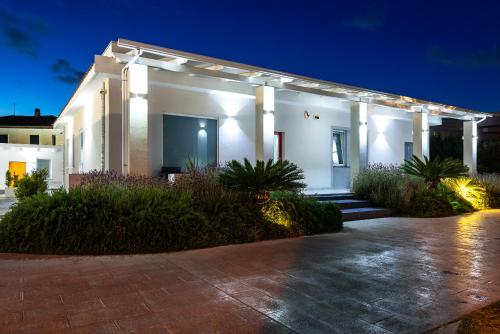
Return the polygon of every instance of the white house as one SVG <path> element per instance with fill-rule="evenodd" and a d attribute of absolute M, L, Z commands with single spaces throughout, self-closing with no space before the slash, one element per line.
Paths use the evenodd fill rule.
<path fill-rule="evenodd" d="M 34 116 L 6 116 L 0 117 L 0 190 L 5 191 L 5 176 L 8 169 L 12 174 L 16 173 L 19 177 L 34 170 L 44 168 L 48 170 L 49 174 L 48 183 L 49 189 L 54 189 L 63 186 L 63 138 L 61 129 L 53 129 L 52 126 L 56 119 L 56 116 L 42 116 L 39 109 L 35 109 Z"/>
<path fill-rule="evenodd" d="M 488 115 L 471 110 L 304 77 L 122 39 L 110 43 L 101 56 L 97 56 L 55 123 L 55 127 L 65 130 L 65 180 L 68 185 L 69 175 L 95 170 L 113 170 L 127 174 L 158 175 L 161 171 L 174 172 L 184 168 L 187 159 L 196 158 L 200 165 L 215 163 L 222 164 L 233 159 L 241 160 L 246 157 L 251 160 L 288 159 L 303 168 L 309 190 L 348 190 L 352 176 L 369 163 L 399 164 L 414 154 L 420 157 L 429 155 L 429 126 L 438 125 L 445 116 L 464 120 L 464 162 L 474 172 L 476 168 L 476 124 Z"/>

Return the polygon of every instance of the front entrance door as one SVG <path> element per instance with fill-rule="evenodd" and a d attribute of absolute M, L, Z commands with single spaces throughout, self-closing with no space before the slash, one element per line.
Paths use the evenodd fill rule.
<path fill-rule="evenodd" d="M 331 132 L 330 151 L 330 158 L 332 166 L 332 188 L 335 190 L 344 190 L 349 189 L 350 185 L 350 170 L 348 162 L 348 156 L 347 152 L 348 142 L 348 131 L 344 129 L 338 129 L 334 128 Z"/>
<path fill-rule="evenodd" d="M 279 160 L 283 160 L 283 142 L 284 132 L 275 132 L 274 135 L 274 154 L 273 161 L 275 162 Z"/>
<path fill-rule="evenodd" d="M 9 170 L 11 174 L 12 177 L 14 177 L 14 175 L 17 175 L 19 180 L 20 179 L 23 178 L 26 172 L 26 162 L 22 162 L 10 161 L 9 164 Z"/>

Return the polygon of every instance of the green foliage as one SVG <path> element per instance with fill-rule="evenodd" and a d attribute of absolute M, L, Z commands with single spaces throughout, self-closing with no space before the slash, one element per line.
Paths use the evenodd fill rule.
<path fill-rule="evenodd" d="M 15 192 L 16 197 L 20 200 L 34 195 L 38 193 L 43 193 L 47 190 L 48 186 L 47 180 L 48 172 L 45 168 L 40 170 L 36 170 L 20 179 L 16 183 L 17 188 Z"/>
<path fill-rule="evenodd" d="M 137 188 L 131 191 L 122 187 L 111 186 L 101 187 L 72 188 L 67 192 L 63 190 L 57 191 L 52 195 L 42 193 L 26 198 L 15 205 L 4 217 L 0 226 L 1 251 L 69 254 L 93 254 L 164 251 L 203 247 L 211 244 L 212 230 L 204 217 L 192 207 L 190 194 L 163 191 L 159 188 L 143 189 Z"/>
<path fill-rule="evenodd" d="M 486 209 L 488 206 L 488 201 L 485 187 L 480 184 L 476 183 L 469 177 L 454 178 L 456 179 L 446 178 L 441 180 L 441 186 L 446 188 L 454 194 L 457 199 L 460 199 L 465 202 L 471 207 L 476 210 Z"/>
<path fill-rule="evenodd" d="M 19 179 L 19 175 L 18 175 L 15 173 L 11 173 L 10 170 L 7 170 L 5 176 L 5 186 L 8 187 L 17 187 L 17 183 Z"/>
<path fill-rule="evenodd" d="M 372 164 L 357 174 L 353 181 L 353 191 L 359 198 L 368 200 L 375 206 L 391 208 L 399 208 L 403 206 L 405 201 L 403 190 L 406 179 L 402 172 L 396 166 L 379 164 Z"/>
<path fill-rule="evenodd" d="M 443 217 L 453 215 L 455 214 L 452 206 L 446 197 L 441 195 L 437 190 L 430 187 L 424 187 L 417 190 L 412 198 L 411 205 L 403 210 L 403 214 L 415 217 Z"/>
<path fill-rule="evenodd" d="M 401 169 L 407 174 L 423 178 L 428 185 L 435 189 L 442 178 L 455 178 L 468 175 L 468 167 L 464 166 L 460 161 L 449 158 L 442 159 L 438 156 L 432 160 L 430 160 L 426 157 L 424 157 L 424 161 L 420 160 L 417 156 L 414 155 L 411 160 L 406 160 Z"/>
<path fill-rule="evenodd" d="M 323 203 L 311 198 L 307 198 L 294 192 L 272 192 L 270 200 L 262 208 L 263 215 L 266 219 L 286 228 L 289 232 L 291 236 L 307 235 L 321 233 L 333 232 L 342 229 L 341 213 L 340 208 L 335 203 Z"/>
<path fill-rule="evenodd" d="M 404 174 L 402 169 L 394 166 L 388 166 L 378 164 L 371 165 L 356 176 L 353 182 L 353 189 L 358 198 L 370 200 L 376 206 L 392 208 L 398 210 L 400 214 L 419 217 L 436 217 L 453 215 L 457 213 L 470 212 L 473 210 L 471 204 L 458 195 L 453 191 L 444 186 L 439 185 L 435 188 L 432 187 L 421 178 L 416 177 Z"/>
<path fill-rule="evenodd" d="M 7 170 L 5 174 L 5 185 L 6 187 L 10 187 L 13 181 L 13 178 L 11 173 L 10 170 Z"/>
<path fill-rule="evenodd" d="M 57 254 L 109 254 L 172 251 L 262 240 L 306 234 L 335 231 L 341 228 L 340 211 L 336 205 L 323 203 L 291 193 L 277 193 L 268 204 L 275 204 L 272 214 L 267 214 L 263 207 L 250 200 L 248 193 L 231 190 L 218 183 L 218 172 L 213 169 L 197 169 L 182 177 L 174 184 L 148 182 L 144 179 L 117 177 L 110 175 L 95 175 L 87 180 L 84 186 L 73 188 L 68 191 L 58 190 L 52 194 L 38 193 L 15 204 L 0 223 L 0 252 L 52 253 Z M 289 215 L 292 222 L 289 226 L 282 225 L 276 217 Z"/>
<path fill-rule="evenodd" d="M 454 211 L 454 212 L 459 214 L 464 213 L 469 213 L 474 211 L 473 205 L 466 200 L 455 192 L 453 189 L 442 183 L 440 183 L 437 188 L 436 191 L 439 195 L 447 199 Z"/>
<path fill-rule="evenodd" d="M 478 174 L 473 176 L 473 181 L 478 184 L 484 187 L 486 192 L 486 195 L 488 203 L 488 207 L 493 208 L 500 208 L 500 174 L 496 173 L 484 173 Z"/>
<path fill-rule="evenodd" d="M 257 161 L 255 167 L 245 158 L 243 164 L 235 160 L 228 163 L 226 170 L 221 173 L 219 177 L 221 183 L 230 188 L 239 191 L 248 192 L 254 196 L 258 202 L 265 203 L 269 198 L 269 192 L 274 191 L 296 191 L 306 186 L 301 182 L 304 178 L 303 171 L 294 164 L 286 160 L 280 160 L 274 163 L 271 159 L 266 163 L 263 161 Z"/>

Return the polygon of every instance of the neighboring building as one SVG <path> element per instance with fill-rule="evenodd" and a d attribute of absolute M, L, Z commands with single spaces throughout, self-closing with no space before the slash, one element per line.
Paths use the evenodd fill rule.
<path fill-rule="evenodd" d="M 53 129 L 53 124 L 56 120 L 56 116 L 42 116 L 39 109 L 35 109 L 34 116 L 6 116 L 0 117 L 0 189 L 5 189 L 5 176 L 7 169 L 19 176 L 37 169 L 46 168 L 49 172 L 49 188 L 53 189 L 63 186 L 63 135 L 61 129 Z"/>
<path fill-rule="evenodd" d="M 176 172 L 183 169 L 188 158 L 196 158 L 200 164 L 222 164 L 233 159 L 241 160 L 246 157 L 252 161 L 283 158 L 294 162 L 304 170 L 306 186 L 311 190 L 345 190 L 349 188 L 352 177 L 369 163 L 401 163 L 413 154 L 421 157 L 429 155 L 429 126 L 441 124 L 443 118 L 455 118 L 464 122 L 464 162 L 474 171 L 476 167 L 476 122 L 488 115 L 466 109 L 309 78 L 126 40 L 120 40 L 110 43 L 102 55 L 98 55 L 60 115 L 54 126 L 65 130 L 65 181 L 69 184 L 70 175 L 89 171 L 93 169 L 113 170 L 127 174 L 159 175 L 161 171 Z"/>

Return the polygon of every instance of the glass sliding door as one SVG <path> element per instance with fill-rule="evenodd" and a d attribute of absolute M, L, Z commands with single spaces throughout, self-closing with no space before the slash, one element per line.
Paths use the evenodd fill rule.
<path fill-rule="evenodd" d="M 204 167 L 208 165 L 217 165 L 217 120 L 213 119 L 183 116 L 173 115 L 163 115 L 163 166 L 173 170 L 178 169 L 184 171 L 189 160 L 195 163 L 200 167 Z"/>

